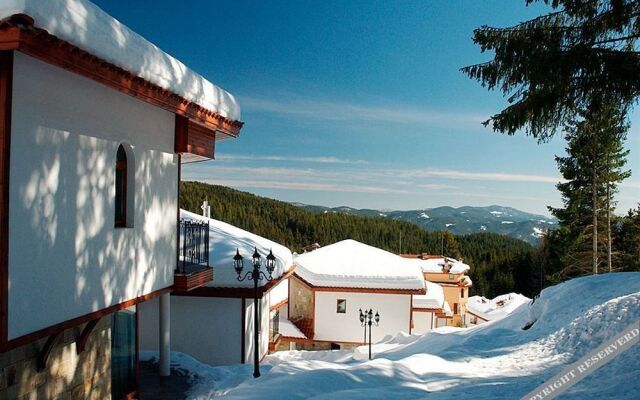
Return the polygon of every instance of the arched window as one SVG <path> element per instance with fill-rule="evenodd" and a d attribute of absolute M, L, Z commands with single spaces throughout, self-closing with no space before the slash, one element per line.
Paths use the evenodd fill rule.
<path fill-rule="evenodd" d="M 128 184 L 127 179 L 128 171 L 126 150 L 122 144 L 118 148 L 117 152 L 115 176 L 115 227 L 127 227 L 127 198 Z"/>

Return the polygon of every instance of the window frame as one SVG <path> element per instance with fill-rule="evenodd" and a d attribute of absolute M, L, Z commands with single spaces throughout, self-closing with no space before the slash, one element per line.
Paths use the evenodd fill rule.
<path fill-rule="evenodd" d="M 128 176 L 128 161 L 127 152 L 123 144 L 119 144 L 116 154 L 115 176 L 114 181 L 115 188 L 114 203 L 114 228 L 127 228 L 127 208 Z"/>
<path fill-rule="evenodd" d="M 341 314 L 346 314 L 347 308 L 347 300 L 345 299 L 337 299 L 336 306 L 336 313 Z M 341 310 L 341 301 L 343 305 L 342 312 Z"/>

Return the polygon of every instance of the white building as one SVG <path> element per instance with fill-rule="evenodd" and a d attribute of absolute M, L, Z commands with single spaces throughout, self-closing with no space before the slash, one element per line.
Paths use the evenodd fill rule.
<path fill-rule="evenodd" d="M 445 300 L 443 288 L 439 285 L 425 280 L 426 295 L 414 295 L 412 305 L 412 333 L 420 334 L 425 333 L 435 328 L 447 325 L 447 319 L 453 316 L 452 312 L 448 304 Z"/>
<path fill-rule="evenodd" d="M 174 275 L 178 250 L 178 196 L 181 162 L 213 158 L 215 141 L 237 136 L 242 125 L 238 106 L 234 98 L 123 25 L 86 0 L 3 0 L 0 4 L 0 318 L 0 371 L 12 371 L 0 387 L 0 398 L 102 398 L 135 395 L 137 362 L 137 308 L 141 303 L 161 297 L 164 323 L 149 328 L 162 337 L 161 373 L 168 374 L 168 294 L 181 279 L 188 287 L 192 274 Z M 205 270 L 197 282 L 203 282 L 211 271 Z"/>
<path fill-rule="evenodd" d="M 290 250 L 279 244 L 226 223 L 181 210 L 181 218 L 196 221 L 203 221 L 209 224 L 209 261 L 214 269 L 214 279 L 203 286 L 183 293 L 174 293 L 171 297 L 171 348 L 190 355 L 207 364 L 216 365 L 252 362 L 254 351 L 254 284 L 252 280 L 239 281 L 233 266 L 233 258 L 238 248 L 245 260 L 243 275 L 252 270 L 251 257 L 255 247 L 264 259 L 272 250 L 276 263 L 272 281 L 259 280 L 259 353 L 261 358 L 268 353 L 270 341 L 277 340 L 277 332 L 271 332 L 278 324 L 279 310 L 286 309 L 288 286 L 287 277 L 293 273 L 293 258 Z M 143 350 L 158 350 L 158 336 L 153 327 L 157 325 L 158 311 L 157 300 L 151 300 L 138 308 L 141 327 L 140 345 Z M 263 264 L 262 271 L 267 272 Z"/>
<path fill-rule="evenodd" d="M 414 296 L 425 295 L 425 282 L 421 271 L 414 262 L 377 248 L 352 240 L 345 240 L 295 257 L 296 269 L 290 280 L 289 307 L 288 312 L 289 318 L 307 338 L 303 339 L 290 338 L 291 341 L 311 345 L 315 348 L 333 348 L 346 345 L 358 345 L 364 342 L 364 330 L 359 319 L 359 311 L 371 309 L 380 315 L 380 324 L 372 329 L 373 342 L 381 340 L 383 336 L 412 331 L 412 305 Z"/>

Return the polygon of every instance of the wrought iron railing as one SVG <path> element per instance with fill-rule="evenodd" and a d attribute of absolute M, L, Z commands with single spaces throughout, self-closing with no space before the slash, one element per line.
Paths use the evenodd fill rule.
<path fill-rule="evenodd" d="M 177 272 L 182 273 L 186 273 L 194 267 L 205 266 L 209 266 L 209 223 L 185 219 L 181 219 L 179 226 L 179 256 Z"/>

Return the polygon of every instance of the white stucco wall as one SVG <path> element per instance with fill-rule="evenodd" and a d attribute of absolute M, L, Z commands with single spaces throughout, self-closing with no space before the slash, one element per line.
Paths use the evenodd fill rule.
<path fill-rule="evenodd" d="M 259 333 L 260 345 L 260 358 L 264 357 L 268 352 L 269 338 L 270 309 L 269 311 L 269 292 L 261 299 L 259 299 L 260 327 Z M 245 363 L 253 363 L 254 353 L 254 318 L 253 299 L 246 299 L 245 320 Z"/>
<path fill-rule="evenodd" d="M 435 326 L 435 322 L 433 321 L 434 313 L 430 312 L 421 312 L 423 311 L 418 312 L 414 311 L 413 314 L 413 327 L 411 333 L 414 334 L 422 334 L 432 330 L 432 326 L 436 327 Z"/>
<path fill-rule="evenodd" d="M 14 71 L 10 175 L 9 266 L 8 330 L 10 339 L 122 302 L 171 285 L 175 263 L 178 160 L 174 153 L 174 115 L 87 79 L 16 52 Z M 114 183 L 116 152 L 121 141 L 130 145 L 134 154 L 135 186 L 134 228 L 114 229 Z"/>
<path fill-rule="evenodd" d="M 340 292 L 315 292 L 315 340 L 320 340 L 338 342 L 362 342 L 364 338 L 364 333 L 359 321 L 359 309 L 373 309 L 374 315 L 377 310 L 380 315 L 380 325 L 372 327 L 373 342 L 381 340 L 384 336 L 389 334 L 394 335 L 400 332 L 408 332 L 410 323 L 411 301 L 411 295 Z M 346 299 L 346 313 L 342 314 L 336 312 L 337 299 Z"/>
<path fill-rule="evenodd" d="M 280 282 L 274 287 L 269 291 L 270 301 L 270 306 L 275 306 L 283 301 L 288 299 L 289 291 L 289 279 L 285 279 Z"/>
<path fill-rule="evenodd" d="M 171 296 L 171 350 L 185 353 L 207 364 L 214 365 L 235 364 L 241 362 L 241 323 L 241 299 L 229 298 Z M 140 350 L 158 350 L 158 299 L 142 303 L 138 306 L 140 341 Z"/>

